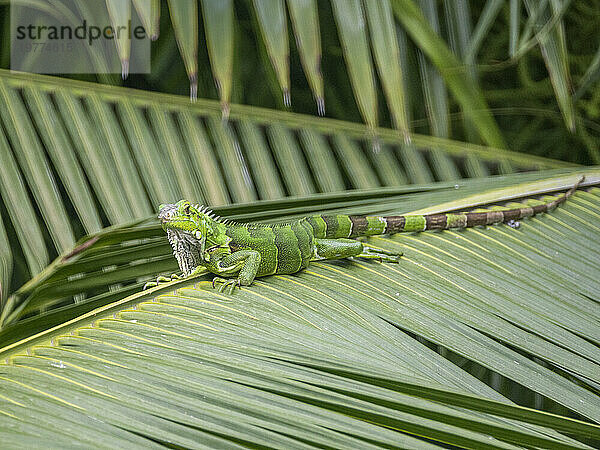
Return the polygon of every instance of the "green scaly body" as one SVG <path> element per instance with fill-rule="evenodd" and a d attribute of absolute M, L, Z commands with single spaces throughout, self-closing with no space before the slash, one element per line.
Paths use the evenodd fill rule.
<path fill-rule="evenodd" d="M 356 257 L 372 258 L 387 262 L 398 262 L 401 254 L 369 247 L 352 238 L 395 233 L 470 227 L 488 225 L 502 222 L 512 224 L 521 219 L 551 210 L 566 200 L 578 187 L 581 180 L 567 192 L 546 203 L 533 201 L 534 205 L 511 209 L 499 209 L 458 214 L 446 214 L 387 216 L 316 215 L 283 224 L 250 224 L 230 222 L 216 217 L 207 209 L 184 200 L 175 204 L 161 205 L 159 216 L 184 276 L 192 276 L 204 267 L 218 276 L 212 281 L 223 283 L 220 289 L 251 284 L 255 277 L 276 274 L 292 274 L 305 268 L 314 260 Z M 235 277 L 227 280 L 220 276 Z"/>

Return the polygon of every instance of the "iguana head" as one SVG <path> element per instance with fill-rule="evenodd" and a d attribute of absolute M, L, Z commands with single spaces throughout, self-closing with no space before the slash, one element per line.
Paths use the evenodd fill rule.
<path fill-rule="evenodd" d="M 179 232 L 195 235 L 199 233 L 205 236 L 206 223 L 212 220 L 204 209 L 197 205 L 192 205 L 188 200 L 182 200 L 174 204 L 166 204 L 160 205 L 158 217 L 161 222 L 162 227 L 165 231 L 172 230 Z M 199 234 L 198 239 L 202 238 Z"/>
<path fill-rule="evenodd" d="M 194 268 L 203 263 L 204 251 L 207 246 L 220 245 L 224 231 L 221 229 L 222 225 L 216 221 L 213 215 L 209 210 L 198 205 L 192 205 L 188 200 L 182 200 L 174 204 L 160 204 L 158 217 L 161 222 L 162 227 L 166 232 L 175 256 L 178 261 L 180 268 L 185 274 L 189 274 Z"/>

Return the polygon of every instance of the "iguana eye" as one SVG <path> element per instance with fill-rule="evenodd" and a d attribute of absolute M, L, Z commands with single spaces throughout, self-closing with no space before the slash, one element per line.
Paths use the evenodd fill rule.
<path fill-rule="evenodd" d="M 187 203 L 184 207 L 184 212 L 186 215 L 190 215 L 190 205 L 188 204 Z"/>

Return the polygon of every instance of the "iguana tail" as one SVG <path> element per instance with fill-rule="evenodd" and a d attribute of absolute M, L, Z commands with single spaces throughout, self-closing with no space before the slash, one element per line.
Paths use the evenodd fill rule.
<path fill-rule="evenodd" d="M 316 238 L 351 238 L 365 236 L 429 230 L 441 230 L 453 228 L 462 228 L 514 221 L 552 210 L 565 201 L 572 195 L 584 179 L 583 176 L 573 187 L 550 202 L 533 206 L 527 206 L 522 208 L 455 214 L 438 214 L 394 216 L 358 216 L 336 215 L 317 215 L 306 218 L 313 229 Z"/>

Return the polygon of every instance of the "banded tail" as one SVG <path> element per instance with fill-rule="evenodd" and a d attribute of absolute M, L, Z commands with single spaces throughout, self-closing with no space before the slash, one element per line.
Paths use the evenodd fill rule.
<path fill-rule="evenodd" d="M 503 223 L 514 221 L 552 210 L 567 200 L 577 189 L 584 179 L 583 177 L 565 193 L 548 203 L 513 209 L 455 214 L 438 214 L 394 216 L 375 216 L 319 215 L 308 217 L 307 220 L 313 229 L 315 238 L 349 238 L 406 232 L 433 230 L 443 230 L 453 228 L 462 228 Z"/>

